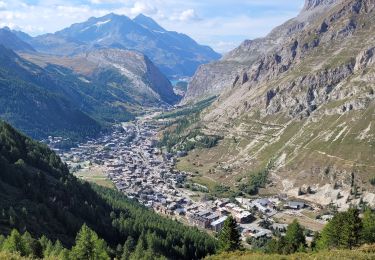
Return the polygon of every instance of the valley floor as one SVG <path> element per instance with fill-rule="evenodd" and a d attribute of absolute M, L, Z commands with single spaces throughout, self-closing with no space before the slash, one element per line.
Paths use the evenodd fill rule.
<path fill-rule="evenodd" d="M 206 186 L 195 182 L 196 178 L 194 172 L 177 170 L 176 164 L 184 154 L 172 154 L 164 152 L 157 146 L 157 142 L 159 131 L 165 124 L 164 120 L 155 119 L 157 113 L 144 116 L 132 122 L 124 123 L 116 127 L 112 133 L 80 145 L 76 148 L 64 152 L 60 151 L 61 158 L 67 163 L 74 174 L 84 180 L 90 181 L 108 187 L 114 187 L 144 205 L 163 215 L 179 220 L 183 223 L 194 226 L 212 232 L 219 232 L 228 214 L 232 214 L 240 225 L 243 242 L 249 237 L 270 237 L 276 232 L 284 232 L 288 224 L 297 219 L 310 231 L 320 231 L 331 216 L 328 212 L 322 211 L 318 204 L 296 201 L 283 195 L 256 197 L 258 198 L 242 197 L 230 198 L 216 197 L 211 194 Z M 312 239 L 313 232 L 307 239 Z"/>

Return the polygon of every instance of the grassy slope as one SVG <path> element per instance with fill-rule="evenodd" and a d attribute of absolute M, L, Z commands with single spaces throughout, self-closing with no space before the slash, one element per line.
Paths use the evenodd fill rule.
<path fill-rule="evenodd" d="M 224 259 L 229 260 L 293 260 L 306 259 L 313 260 L 317 259 L 326 260 L 351 260 L 355 259 L 362 260 L 369 260 L 375 258 L 375 252 L 367 252 L 360 250 L 332 250 L 330 251 L 324 251 L 316 253 L 298 253 L 290 255 L 268 255 L 260 253 L 239 252 L 231 253 L 225 253 L 213 256 L 207 257 L 206 260 L 220 260 Z"/>

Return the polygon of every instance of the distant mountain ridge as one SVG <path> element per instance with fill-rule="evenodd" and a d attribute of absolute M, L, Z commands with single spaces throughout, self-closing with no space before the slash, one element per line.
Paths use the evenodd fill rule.
<path fill-rule="evenodd" d="M 14 34 L 8 27 L 5 27 L 0 29 L 0 44 L 8 48 L 12 49 L 16 51 L 33 52 L 35 52 L 35 50 L 32 46 L 21 39 Z"/>
<path fill-rule="evenodd" d="M 178 76 L 189 76 L 193 75 L 199 65 L 215 60 L 219 59 L 221 56 L 209 47 L 200 45 L 192 39 L 186 35 L 166 30 L 159 25 L 151 18 L 141 14 L 131 20 L 128 16 L 117 15 L 112 13 L 105 16 L 97 18 L 93 17 L 82 23 L 76 23 L 67 28 L 52 34 L 47 34 L 31 38 L 23 37 L 28 43 L 34 47 L 37 51 L 57 55 L 75 55 L 87 51 L 100 48 L 114 48 L 138 51 L 148 56 L 160 69 L 164 73 L 169 77 Z"/>

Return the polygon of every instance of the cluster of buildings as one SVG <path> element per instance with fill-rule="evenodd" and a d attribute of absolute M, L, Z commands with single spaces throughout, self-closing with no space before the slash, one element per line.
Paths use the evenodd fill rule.
<path fill-rule="evenodd" d="M 254 220 L 254 216 L 248 211 L 240 207 L 233 203 L 229 202 L 229 199 L 219 199 L 215 201 L 207 201 L 193 204 L 186 210 L 188 211 L 187 218 L 189 222 L 193 225 L 203 228 L 212 230 L 218 232 L 220 231 L 228 215 L 232 215 L 238 223 L 249 223 Z"/>

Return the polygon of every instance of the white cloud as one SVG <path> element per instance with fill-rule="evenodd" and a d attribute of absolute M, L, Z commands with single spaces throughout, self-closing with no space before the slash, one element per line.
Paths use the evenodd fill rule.
<path fill-rule="evenodd" d="M 0 1 L 0 9 L 4 9 L 8 6 L 7 5 L 4 1 Z"/>
<path fill-rule="evenodd" d="M 172 17 L 172 20 L 189 21 L 195 20 L 199 20 L 199 18 L 194 9 L 188 9 L 183 11 L 176 17 Z"/>
<path fill-rule="evenodd" d="M 156 14 L 158 12 L 157 8 L 147 3 L 143 2 L 135 2 L 133 7 L 130 10 L 131 14 L 136 15 L 140 14 L 141 13 L 145 14 L 150 15 Z"/>

